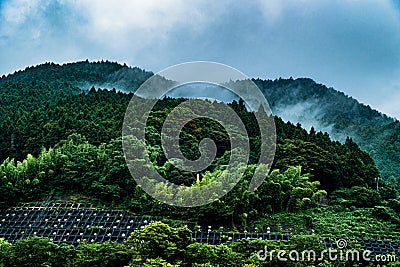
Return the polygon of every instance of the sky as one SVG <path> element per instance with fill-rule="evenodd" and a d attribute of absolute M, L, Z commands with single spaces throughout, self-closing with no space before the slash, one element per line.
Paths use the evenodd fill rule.
<path fill-rule="evenodd" d="M 250 77 L 267 79 L 307 77 L 343 92 L 372 107 L 391 116 L 400 118 L 400 0 L 289 0 L 219 1 L 211 0 L 197 1 L 174 0 L 146 1 L 129 0 L 113 1 L 91 0 L 56 0 L 52 1 L 30 0 L 0 0 L 0 75 L 7 74 L 26 67 L 46 62 L 63 63 L 89 59 L 93 61 L 102 60 L 116 61 L 155 72 L 179 63 L 200 60 L 219 62 L 233 67 Z"/>

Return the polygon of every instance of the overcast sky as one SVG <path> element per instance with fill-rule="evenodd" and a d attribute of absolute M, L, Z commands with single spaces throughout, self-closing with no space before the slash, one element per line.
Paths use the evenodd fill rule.
<path fill-rule="evenodd" d="M 61 63 L 82 60 L 111 60 L 157 72 L 174 64 L 196 60 L 207 60 L 219 62 L 232 66 L 250 77 L 270 78 L 307 77 L 343 92 L 389 115 L 400 118 L 400 0 L 325 0 L 205 1 L 166 0 L 160 1 L 114 1 L 84 0 L 64 1 L 16 0 L 0 1 L 0 74 L 6 74 L 28 66 L 50 61 Z"/>

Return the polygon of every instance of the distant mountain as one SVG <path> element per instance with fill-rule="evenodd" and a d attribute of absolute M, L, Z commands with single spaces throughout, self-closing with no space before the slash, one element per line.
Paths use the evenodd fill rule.
<path fill-rule="evenodd" d="M 0 80 L 0 86 L 8 82 L 52 82 L 59 81 L 57 82 L 67 83 L 85 90 L 89 89 L 93 86 L 97 87 L 129 91 L 134 91 L 146 80 L 154 74 L 148 71 L 143 70 L 137 67 L 130 67 L 114 62 L 107 61 L 89 62 L 88 60 L 79 62 L 60 65 L 52 63 L 45 63 L 37 66 L 24 68 L 24 70 L 15 72 L 7 76 L 3 76 Z"/>
<path fill-rule="evenodd" d="M 254 81 L 262 91 L 270 103 L 273 113 L 288 121 L 301 124 L 304 128 L 327 132 L 333 139 L 344 142 L 348 135 L 359 144 L 361 148 L 368 152 L 376 162 L 383 177 L 397 180 L 397 176 L 400 172 L 400 122 L 377 111 L 340 92 L 306 78 L 298 79 L 282 79 L 270 80 L 254 79 Z M 134 66 L 134 68 L 108 61 L 94 62 L 83 61 L 61 65 L 50 63 L 46 63 L 4 76 L 0 80 L 0 119 L 7 121 L 18 120 L 19 114 L 31 111 L 41 106 L 56 102 L 66 95 L 77 94 L 83 91 L 89 91 L 91 87 L 114 89 L 126 92 L 133 92 L 146 80 L 154 74 Z M 9 141 L 1 139 L 0 143 Z"/>
<path fill-rule="evenodd" d="M 400 125 L 399 121 L 373 109 L 369 106 L 360 103 L 352 97 L 348 96 L 341 92 L 317 83 L 310 79 L 304 78 L 297 79 L 277 79 L 273 81 L 257 79 L 254 81 L 262 91 L 270 103 L 273 113 L 288 121 L 301 123 L 303 127 L 309 130 L 314 126 L 314 129 L 328 132 L 333 139 L 344 142 L 348 135 L 363 149 L 368 152 L 375 161 L 378 166 L 383 177 L 397 180 L 400 170 Z"/>

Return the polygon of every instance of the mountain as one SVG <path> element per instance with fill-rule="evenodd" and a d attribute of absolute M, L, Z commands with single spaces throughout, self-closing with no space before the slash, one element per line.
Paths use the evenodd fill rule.
<path fill-rule="evenodd" d="M 209 106 L 197 113 L 202 117 L 193 119 L 186 123 L 179 135 L 179 149 L 186 158 L 196 161 L 201 155 L 201 141 L 207 138 L 214 140 L 216 147 L 216 157 L 206 168 L 195 173 L 181 169 L 167 160 L 162 144 L 162 128 L 172 111 L 177 112 L 182 111 L 186 117 L 189 111 L 180 105 L 187 99 L 166 97 L 159 100 L 146 118 L 146 151 L 151 161 L 146 164 L 143 160 L 142 140 L 132 137 L 129 146 L 142 156 L 125 161 L 121 135 L 122 125 L 128 104 L 134 95 L 114 90 L 90 89 L 89 91 L 64 96 L 55 101 L 51 100 L 33 111 L 23 112 L 16 120 L 0 121 L 0 140 L 6 141 L 0 148 L 2 159 L 0 166 L 0 205 L 12 205 L 16 202 L 35 201 L 53 195 L 57 197 L 83 195 L 108 204 L 117 205 L 135 212 L 178 217 L 182 215 L 183 210 L 173 208 L 168 205 L 163 206 L 152 198 L 147 197 L 137 179 L 147 180 L 153 168 L 170 182 L 195 188 L 223 177 L 233 177 L 245 170 L 239 185 L 223 199 L 199 210 L 192 210 L 184 216 L 208 222 L 213 218 L 215 224 L 245 225 L 260 218 L 260 213 L 294 211 L 324 203 L 325 197 L 338 196 L 329 200 L 352 206 L 372 206 L 397 196 L 390 183 L 381 183 L 379 193 L 375 191 L 375 178 L 380 174 L 371 157 L 349 138 L 342 144 L 329 138 L 328 134 L 320 132 L 308 132 L 299 125 L 284 121 L 278 117 L 274 116 L 277 135 L 276 151 L 269 178 L 253 193 L 248 191 L 253 173 L 258 167 L 263 168 L 262 174 L 269 175 L 266 166 L 258 164 L 261 154 L 260 147 L 261 137 L 255 114 L 249 111 L 241 100 L 228 104 L 238 115 L 246 128 L 250 149 L 248 157 L 241 147 L 234 147 L 230 132 L 238 132 L 241 139 L 240 129 L 231 122 L 231 114 L 224 111 L 225 103 L 199 99 L 192 101 L 191 106 L 207 102 Z M 234 150 L 244 162 L 228 169 Z M 174 194 L 168 194 L 168 184 L 156 185 L 157 192 L 174 198 Z M 228 122 L 223 126 L 214 120 L 206 119 L 214 116 Z M 38 87 L 28 85 L 22 89 L 33 92 Z M 130 112 L 141 116 L 140 105 Z M 135 96 L 139 104 L 151 100 Z M 178 196 L 188 191 L 179 191 Z M 248 200 L 238 201 L 248 196 Z M 182 160 L 175 159 L 178 165 Z M 129 129 L 138 129 L 134 126 Z"/>
<path fill-rule="evenodd" d="M 328 132 L 332 139 L 344 142 L 347 136 L 351 137 L 361 148 L 369 153 L 379 167 L 382 177 L 389 179 L 397 179 L 400 169 L 400 125 L 399 121 L 373 109 L 369 106 L 360 103 L 355 99 L 341 92 L 317 83 L 310 79 L 304 78 L 297 79 L 277 79 L 273 81 L 257 79 L 254 81 L 262 91 L 270 103 L 273 113 L 281 117 L 285 120 L 293 122 L 298 122 L 304 127 L 310 130 L 312 126 L 316 130 Z"/>
<path fill-rule="evenodd" d="M 200 117 L 188 120 L 179 133 L 179 149 L 188 160 L 196 160 L 201 157 L 202 139 L 211 138 L 217 148 L 216 157 L 207 168 L 194 173 L 180 168 L 181 159 L 167 160 L 168 148 L 162 148 L 161 131 L 169 115 L 180 110 L 185 116 L 194 114 L 180 104 L 187 103 L 185 98 L 167 96 L 160 99 L 146 117 L 144 141 L 129 135 L 130 152 L 124 151 L 121 129 L 128 104 L 134 96 L 139 104 L 129 113 L 141 116 L 141 104 L 152 100 L 132 94 L 153 73 L 107 61 L 91 63 L 86 61 L 61 65 L 48 63 L 26 69 L 0 79 L 0 232 L 0 265 L 11 266 L 32 265 L 32 259 L 38 259 L 36 266 L 50 263 L 57 266 L 66 262 L 79 266 L 86 263 L 102 265 L 105 250 L 113 260 L 107 262 L 114 266 L 136 266 L 147 258 L 148 266 L 162 265 L 168 261 L 186 266 L 193 266 L 197 263 L 209 266 L 225 266 L 264 265 L 255 257 L 258 250 L 265 248 L 281 248 L 283 243 L 285 250 L 311 249 L 321 255 L 334 245 L 333 235 L 355 247 L 354 240 L 360 240 L 361 249 L 377 254 L 387 253 L 399 247 L 400 233 L 400 193 L 389 180 L 375 183 L 380 171 L 371 156 L 346 135 L 352 135 L 367 148 L 376 148 L 376 155 L 388 158 L 396 156 L 398 122 L 334 90 L 307 79 L 254 80 L 269 100 L 275 113 L 283 117 L 274 116 L 277 138 L 275 157 L 270 172 L 265 164 L 259 164 L 261 135 L 256 118 L 257 113 L 250 112 L 240 98 L 228 104 L 240 118 L 247 132 L 250 148 L 248 160 L 242 149 L 233 147 L 230 132 L 237 132 L 239 139 L 243 137 L 237 127 L 230 122 L 232 116 L 223 109 L 225 103 L 200 98 L 190 102 L 194 106 L 207 103 L 208 107 L 196 113 Z M 159 197 L 182 204 L 186 194 L 210 201 L 205 205 L 190 208 L 161 203 Z M 216 201 L 213 190 L 209 196 L 198 189 L 216 186 L 224 189 L 227 181 L 234 187 Z M 154 170 L 169 182 L 150 185 L 151 193 L 143 190 L 152 177 Z M 255 192 L 249 190 L 254 174 L 260 168 L 264 180 Z M 235 151 L 245 162 L 228 167 Z M 156 234 L 164 242 L 158 247 L 151 243 Z M 171 194 L 171 182 L 183 186 Z M 69 223 L 60 225 L 54 216 L 61 216 Z M 209 118 L 213 115 L 227 122 L 223 125 Z M 174 82 L 159 77 L 154 84 Z M 120 241 L 125 240 L 122 244 L 106 240 L 106 235 Z M 94 212 L 107 213 L 103 222 Z M 396 161 L 387 166 L 396 174 Z M 124 219 L 129 212 L 136 215 L 133 220 Z M 212 90 L 206 86 L 195 86 L 200 90 Z M 68 242 L 80 243 L 75 250 Z M 155 248 L 159 250 L 151 255 L 145 254 Z M 282 265 L 280 261 L 272 261 L 270 265 Z M 236 80 L 235 85 L 247 90 Z M 131 153 L 138 156 L 126 160 Z M 144 152 L 150 161 L 143 161 Z M 138 130 L 136 123 L 129 129 Z M 175 253 L 165 255 L 165 249 Z M 325 260 L 324 266 L 334 266 Z M 231 183 L 238 174 L 241 178 Z M 259 235 L 268 240 L 258 240 Z M 211 244 L 199 244 L 195 240 Z M 386 240 L 384 249 L 381 240 Z"/>
<path fill-rule="evenodd" d="M 299 123 L 306 129 L 327 132 L 332 139 L 344 142 L 347 136 L 351 137 L 362 149 L 368 152 L 375 161 L 383 177 L 387 179 L 396 180 L 400 170 L 400 122 L 377 111 L 340 92 L 317 83 L 310 79 L 305 78 L 293 79 L 280 79 L 273 80 L 253 79 L 269 101 L 273 113 L 284 120 Z M 124 92 L 133 92 L 154 73 L 136 67 L 132 68 L 125 65 L 107 61 L 95 62 L 83 61 L 61 65 L 50 63 L 46 63 L 4 76 L 0 80 L 0 119 L 6 124 L 12 126 L 3 129 L 5 135 L 10 137 L 0 141 L 0 147 L 8 147 L 7 151 L 0 151 L 1 158 L 9 154 L 11 140 L 19 137 L 13 135 L 13 127 L 24 112 L 30 112 L 40 107 L 55 103 L 67 95 L 76 95 L 83 91 L 89 91 L 91 87 L 114 89 Z"/>
<path fill-rule="evenodd" d="M 91 86 L 106 88 L 110 87 L 127 91 L 134 91 L 146 80 L 154 74 L 136 67 L 130 67 L 114 62 L 106 61 L 90 62 L 87 60 L 74 63 L 69 63 L 61 65 L 48 62 L 37 66 L 28 67 L 23 70 L 17 71 L 7 76 L 3 75 L 0 80 L 0 85 L 4 85 L 5 83 L 32 82 L 53 82 L 66 83 L 82 89 L 90 89 Z"/>

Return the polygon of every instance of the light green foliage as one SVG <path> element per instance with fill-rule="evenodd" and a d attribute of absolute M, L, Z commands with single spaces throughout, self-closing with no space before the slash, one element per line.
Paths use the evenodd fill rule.
<path fill-rule="evenodd" d="M 143 265 L 140 266 L 147 267 L 177 267 L 180 265 L 171 264 L 166 261 L 163 259 L 159 257 L 155 259 L 147 259 Z M 132 267 L 136 267 L 137 266 L 136 263 L 132 263 L 128 266 Z"/>
<path fill-rule="evenodd" d="M 66 247 L 60 247 L 50 242 L 48 238 L 38 237 L 29 237 L 29 238 L 22 240 L 17 241 L 12 247 L 9 251 L 9 261 L 11 266 L 68 266 L 72 265 L 73 255 L 74 257 L 74 251 L 69 249 Z"/>
<path fill-rule="evenodd" d="M 185 100 L 166 97 L 158 102 L 149 115 L 145 129 L 147 140 L 132 140 L 133 147 L 146 147 L 147 151 L 132 151 L 140 158 L 147 153 L 151 162 L 138 159 L 128 162 L 133 172 L 129 172 L 122 149 L 121 128 L 127 105 L 133 95 L 110 90 L 97 90 L 91 85 L 117 82 L 122 87 L 134 91 L 151 73 L 109 62 L 79 62 L 61 66 L 49 63 L 37 66 L 0 79 L 0 205 L 7 207 L 19 202 L 36 201 L 49 197 L 84 196 L 99 204 L 145 214 L 191 221 L 201 224 L 243 231 L 253 227 L 272 226 L 279 232 L 306 236 L 294 237 L 291 242 L 271 242 L 269 246 L 288 248 L 313 241 L 314 236 L 310 234 L 376 238 L 399 239 L 400 206 L 398 197 L 399 149 L 399 123 L 380 115 L 340 93 L 328 90 L 308 79 L 266 81 L 256 80 L 261 89 L 275 104 L 280 102 L 283 95 L 292 105 L 300 100 L 318 97 L 326 104 L 332 99 L 340 99 L 338 106 L 325 106 L 324 123 L 338 133 L 344 129 L 349 129 L 357 135 L 356 139 L 343 137 L 343 143 L 332 141 L 328 133 L 316 132 L 313 127 L 309 133 L 302 127 L 275 117 L 277 140 L 275 160 L 272 166 L 258 165 L 261 138 L 255 115 L 247 110 L 242 99 L 228 105 L 239 115 L 247 130 L 251 150 L 249 162 L 230 169 L 226 167 L 233 152 L 227 132 L 234 126 L 228 125 L 226 129 L 212 120 L 201 118 L 188 121 L 180 135 L 180 149 L 187 158 L 193 160 L 200 156 L 199 143 L 203 138 L 212 138 L 218 148 L 217 157 L 208 168 L 198 173 L 178 170 L 179 160 L 168 161 L 161 146 L 160 133 L 165 119 L 174 108 Z M 124 245 L 112 243 L 96 244 L 82 243 L 80 249 L 75 250 L 68 246 L 56 246 L 46 239 L 34 237 L 11 244 L 0 239 L 0 265 L 39 266 L 48 265 L 93 266 L 113 266 L 121 264 L 152 266 L 227 266 L 258 265 L 251 251 L 261 244 L 240 242 L 218 247 L 194 243 L 188 230 L 184 228 L 174 228 L 158 222 L 134 232 Z M 149 171 L 154 168 L 170 182 L 194 188 L 211 183 L 221 186 L 220 179 L 235 185 L 235 175 L 244 172 L 233 189 L 222 198 L 205 206 L 188 209 L 162 204 L 146 194 L 134 179 L 150 182 Z M 254 192 L 248 191 L 255 168 L 262 168 L 265 178 L 263 184 Z M 217 112 L 219 103 L 208 101 L 208 109 L 202 110 L 204 117 Z M 380 180 L 378 193 L 375 179 L 381 175 L 372 158 L 357 145 L 368 151 L 377 162 L 385 179 Z M 166 194 L 166 184 L 152 188 L 153 193 Z M 186 193 L 187 188 L 169 197 L 178 199 Z M 217 115 L 228 120 L 232 119 L 222 112 Z M 315 266 L 332 266 L 326 262 L 320 262 Z M 77 85 L 85 87 L 87 92 L 77 89 Z M 133 112 L 140 112 L 143 107 L 139 105 Z M 341 111 L 349 109 L 353 110 L 348 114 Z M 261 263 L 266 266 L 274 264 Z"/>
<path fill-rule="evenodd" d="M 89 244 L 84 241 L 81 242 L 77 251 L 76 259 L 74 261 L 74 266 L 88 266 L 106 266 L 110 267 L 117 266 L 122 266 L 128 262 L 129 262 L 132 257 L 132 252 L 127 246 L 113 242 L 107 241 L 103 243 L 99 243 Z"/>
<path fill-rule="evenodd" d="M 166 224 L 161 222 L 155 222 L 145 226 L 142 230 L 135 230 L 128 238 L 126 242 L 127 246 L 132 248 L 134 253 L 134 257 L 131 264 L 140 264 L 146 262 L 147 259 L 153 259 L 160 258 L 171 263 L 176 263 L 182 256 L 187 246 L 195 241 L 191 238 L 191 233 L 186 227 L 173 228 Z"/>
<path fill-rule="evenodd" d="M 263 225 L 268 225 L 276 227 L 281 233 L 289 233 L 298 235 L 305 234 L 312 232 L 320 236 L 341 236 L 358 238 L 379 239 L 400 240 L 400 232 L 398 226 L 398 216 L 391 210 L 385 207 L 369 208 L 349 208 L 339 205 L 334 206 L 321 206 L 303 211 L 299 213 L 289 213 L 285 212 L 274 214 L 254 222 L 253 226 L 260 227 Z"/>
<path fill-rule="evenodd" d="M 185 256 L 186 262 L 190 267 L 191 264 L 204 264 L 205 266 L 209 266 L 206 264 L 211 264 L 213 266 L 241 266 L 244 264 L 244 260 L 241 254 L 234 252 L 228 247 L 224 245 L 216 246 L 209 245 L 207 244 L 195 243 L 188 246 L 185 252 Z M 203 265 L 196 265 L 201 266 Z"/>
<path fill-rule="evenodd" d="M 3 267 L 8 265 L 10 250 L 12 246 L 13 245 L 2 238 L 0 238 L 0 267 Z"/>
<path fill-rule="evenodd" d="M 336 203 L 348 206 L 367 207 L 372 207 L 380 204 L 381 200 L 379 193 L 372 189 L 367 188 L 358 186 L 355 186 L 350 188 L 345 188 L 338 190 L 334 191 L 331 195 L 332 200 L 332 204 Z"/>

